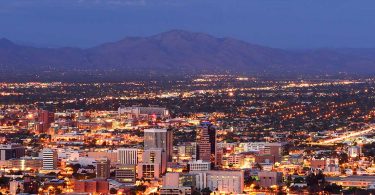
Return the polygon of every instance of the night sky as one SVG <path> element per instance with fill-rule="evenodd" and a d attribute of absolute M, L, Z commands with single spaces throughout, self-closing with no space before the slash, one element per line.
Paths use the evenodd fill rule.
<path fill-rule="evenodd" d="M 375 0 L 370 0 L 0 0 L 0 37 L 4 37 L 17 42 L 37 46 L 48 46 L 52 47 L 61 46 L 91 47 L 105 42 L 118 40 L 128 36 L 147 36 L 174 29 L 180 29 L 211 34 L 218 37 L 231 37 L 262 45 L 280 48 L 319 48 L 324 47 L 375 48 Z"/>

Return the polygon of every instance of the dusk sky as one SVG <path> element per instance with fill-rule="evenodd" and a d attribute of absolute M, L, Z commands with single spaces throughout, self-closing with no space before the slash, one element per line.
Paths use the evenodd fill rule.
<path fill-rule="evenodd" d="M 205 1 L 201 0 L 1 0 L 0 7 L 0 36 L 11 40 L 41 46 L 67 46 L 88 47 L 110 41 L 115 41 L 128 36 L 147 36 L 174 29 L 180 29 L 211 34 L 220 37 L 231 37 L 262 45 L 281 48 L 355 47 L 375 47 L 375 0 L 209 0 Z"/>

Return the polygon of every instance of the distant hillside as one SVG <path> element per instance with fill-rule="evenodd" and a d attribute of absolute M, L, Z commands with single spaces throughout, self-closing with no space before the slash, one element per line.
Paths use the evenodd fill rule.
<path fill-rule="evenodd" d="M 96 74 L 103 72 L 112 72 L 124 75 L 137 75 L 141 76 L 147 74 L 177 75 L 203 73 L 218 73 L 222 72 L 243 73 L 269 73 L 273 74 L 294 73 L 330 73 L 345 72 L 362 74 L 375 73 L 375 49 L 326 49 L 291 51 L 266 47 L 252 44 L 231 38 L 218 38 L 202 33 L 195 33 L 179 30 L 171 31 L 148 37 L 129 37 L 116 42 L 106 43 L 89 49 L 71 48 L 40 48 L 18 45 L 6 39 L 0 39 L 0 73 L 4 74 L 8 73 L 21 72 L 32 74 L 39 74 L 43 72 L 64 72 L 68 74 L 74 72 L 92 72 Z"/>

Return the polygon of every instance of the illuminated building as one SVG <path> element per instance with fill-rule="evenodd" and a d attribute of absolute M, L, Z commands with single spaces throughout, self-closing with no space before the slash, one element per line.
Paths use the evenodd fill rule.
<path fill-rule="evenodd" d="M 280 172 L 262 171 L 260 172 L 258 172 L 258 176 L 260 181 L 259 180 L 259 185 L 262 187 L 269 187 L 275 185 L 280 185 L 282 182 L 282 173 Z"/>
<path fill-rule="evenodd" d="M 330 183 L 334 183 L 341 186 L 346 187 L 351 187 L 366 188 L 374 185 L 375 183 L 375 176 L 349 176 L 345 177 L 326 177 L 326 181 Z"/>
<path fill-rule="evenodd" d="M 8 166 L 13 169 L 24 170 L 32 169 L 35 170 L 41 169 L 43 165 L 43 160 L 42 158 L 34 157 L 22 157 L 18 159 L 12 159 L 8 160 Z"/>
<path fill-rule="evenodd" d="M 116 167 L 115 174 L 116 181 L 123 183 L 133 183 L 133 185 L 136 181 L 136 165 L 119 165 Z"/>
<path fill-rule="evenodd" d="M 99 178 L 106 179 L 110 177 L 110 160 L 106 158 L 101 159 L 97 160 L 96 161 L 96 177 Z"/>
<path fill-rule="evenodd" d="M 137 167 L 138 179 L 142 179 L 141 178 L 152 180 L 161 178 L 160 177 L 160 172 L 161 172 L 159 164 L 155 163 L 139 163 Z"/>
<path fill-rule="evenodd" d="M 5 144 L 7 145 L 2 144 L 1 146 L 0 144 L 0 160 L 8 160 L 10 159 L 23 157 L 25 154 L 25 149 L 22 145 L 14 144 Z"/>
<path fill-rule="evenodd" d="M 350 146 L 348 149 L 348 154 L 350 158 L 356 158 L 360 156 L 360 152 L 361 150 L 359 146 Z"/>
<path fill-rule="evenodd" d="M 191 195 L 191 187 L 177 186 L 178 187 L 164 186 L 160 188 L 159 193 L 161 195 Z"/>
<path fill-rule="evenodd" d="M 109 185 L 108 181 L 102 180 L 76 180 L 74 183 L 74 192 L 83 193 L 100 193 L 105 194 L 109 193 Z"/>
<path fill-rule="evenodd" d="M 180 173 L 174 172 L 169 172 L 164 175 L 166 176 L 163 176 L 163 186 L 173 187 L 177 187 L 180 186 L 179 183 Z"/>
<path fill-rule="evenodd" d="M 44 148 L 42 151 L 43 165 L 43 170 L 56 170 L 57 168 L 57 164 L 58 156 L 56 151 L 48 148 Z"/>
<path fill-rule="evenodd" d="M 185 159 L 194 160 L 192 161 L 196 160 L 197 147 L 196 142 L 190 142 L 186 143 L 182 143 L 184 144 L 179 146 L 177 148 L 177 155 L 179 160 L 187 160 Z"/>
<path fill-rule="evenodd" d="M 211 164 L 210 162 L 206 162 L 201 160 L 196 160 L 198 161 L 193 161 L 188 163 L 189 171 L 207 171 L 211 169 Z"/>
<path fill-rule="evenodd" d="M 240 144 L 244 149 L 245 152 L 259 152 L 259 154 L 273 155 L 275 157 L 275 161 L 278 162 L 281 160 L 283 143 L 278 143 L 260 142 L 250 142 L 248 143 L 242 143 Z"/>
<path fill-rule="evenodd" d="M 228 156 L 227 159 L 227 164 L 237 168 L 241 166 L 242 162 L 241 164 L 242 161 L 243 163 L 244 155 L 240 154 L 232 154 Z"/>
<path fill-rule="evenodd" d="M 81 155 L 82 157 L 82 151 L 64 148 L 59 148 L 56 150 L 58 155 L 58 159 L 65 159 L 69 161 L 72 161 L 78 159 Z"/>
<path fill-rule="evenodd" d="M 197 159 L 203 161 L 210 162 L 214 165 L 218 164 L 217 163 L 216 144 L 216 130 L 210 122 L 202 122 L 197 131 Z"/>
<path fill-rule="evenodd" d="M 324 171 L 325 173 L 330 174 L 336 174 L 336 175 L 340 174 L 340 172 L 339 159 L 337 158 L 327 158 L 326 161 L 326 165 Z"/>
<path fill-rule="evenodd" d="M 47 132 L 49 128 L 51 123 L 53 122 L 54 118 L 54 113 L 50 112 L 46 110 L 38 110 L 38 118 L 37 129 L 37 133 L 47 133 Z"/>
<path fill-rule="evenodd" d="M 118 160 L 118 155 L 117 151 L 109 150 L 105 150 L 107 151 L 93 151 L 87 152 L 87 156 L 90 158 L 98 159 L 105 158 L 109 159 L 111 163 L 112 164 L 116 164 Z"/>
<path fill-rule="evenodd" d="M 144 151 L 143 156 L 143 162 L 138 164 L 137 168 L 138 178 L 142 178 L 142 177 L 150 179 L 159 179 L 161 174 L 165 173 L 166 169 L 166 161 L 162 154 L 162 149 L 158 148 L 156 149 L 149 149 Z"/>
<path fill-rule="evenodd" d="M 214 171 L 210 170 L 212 171 L 200 172 L 195 172 L 196 176 L 196 188 L 201 189 L 208 188 L 213 191 L 220 193 L 231 194 L 229 193 L 239 194 L 243 192 L 244 188 L 244 172 L 242 171 Z"/>
<path fill-rule="evenodd" d="M 137 106 L 127 107 L 122 106 L 118 108 L 118 114 L 127 116 L 130 118 L 138 118 L 142 117 L 147 118 L 150 116 L 154 116 L 163 118 L 169 116 L 169 112 L 166 108 L 154 106 L 146 107 L 141 107 Z"/>
<path fill-rule="evenodd" d="M 120 164 L 131 165 L 137 165 L 138 163 L 138 156 L 139 150 L 135 148 L 121 148 L 117 149 L 117 158 Z"/>
<path fill-rule="evenodd" d="M 168 162 L 172 160 L 173 146 L 173 133 L 171 130 L 163 129 L 145 129 L 144 132 L 144 148 L 145 150 L 153 148 L 161 148 L 163 152 L 166 156 L 166 158 Z"/>
<path fill-rule="evenodd" d="M 312 160 L 311 158 L 310 167 L 313 169 L 320 170 L 324 170 L 326 165 L 326 160 L 324 158 L 320 159 L 317 159 L 313 158 Z"/>

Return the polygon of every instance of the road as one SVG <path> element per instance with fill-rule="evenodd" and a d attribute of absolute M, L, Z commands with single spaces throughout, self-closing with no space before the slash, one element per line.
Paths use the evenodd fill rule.
<path fill-rule="evenodd" d="M 370 124 L 368 128 L 361 130 L 356 131 L 348 134 L 345 134 L 341 135 L 338 137 L 326 140 L 321 141 L 313 144 L 317 145 L 330 145 L 341 141 L 347 139 L 354 137 L 356 137 L 360 136 L 365 135 L 373 131 L 375 131 L 375 124 Z"/>

